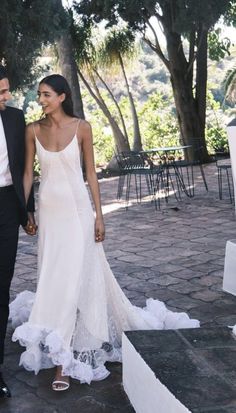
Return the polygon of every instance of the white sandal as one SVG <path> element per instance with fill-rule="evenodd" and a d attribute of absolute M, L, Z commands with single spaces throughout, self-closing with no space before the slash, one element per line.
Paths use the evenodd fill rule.
<path fill-rule="evenodd" d="M 52 383 L 52 389 L 55 391 L 63 391 L 68 390 L 70 386 L 69 382 L 62 380 L 54 380 Z M 61 387 L 57 387 L 57 385 L 64 385 Z"/>

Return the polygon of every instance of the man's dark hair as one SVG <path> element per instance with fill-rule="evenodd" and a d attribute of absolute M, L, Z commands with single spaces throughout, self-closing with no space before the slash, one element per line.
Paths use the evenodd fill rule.
<path fill-rule="evenodd" d="M 0 65 L 0 80 L 5 79 L 3 78 L 8 78 L 8 76 L 6 68 L 4 66 Z"/>

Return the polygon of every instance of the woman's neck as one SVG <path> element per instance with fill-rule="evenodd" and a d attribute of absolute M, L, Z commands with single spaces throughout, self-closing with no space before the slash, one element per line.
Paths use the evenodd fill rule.
<path fill-rule="evenodd" d="M 73 119 L 65 113 L 63 110 L 61 110 L 47 115 L 46 118 L 47 122 L 49 126 L 53 126 L 57 128 L 59 128 L 63 127 L 65 123 L 69 123 L 67 122 Z"/>

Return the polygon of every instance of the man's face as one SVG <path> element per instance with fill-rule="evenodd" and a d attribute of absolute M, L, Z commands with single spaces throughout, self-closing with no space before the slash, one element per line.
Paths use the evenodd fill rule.
<path fill-rule="evenodd" d="M 7 102 L 11 97 L 9 89 L 9 82 L 7 78 L 5 78 L 0 80 L 0 111 L 1 111 L 6 109 L 6 104 Z"/>

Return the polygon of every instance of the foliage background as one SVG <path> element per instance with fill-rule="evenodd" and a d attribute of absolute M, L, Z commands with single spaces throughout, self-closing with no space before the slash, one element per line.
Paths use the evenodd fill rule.
<path fill-rule="evenodd" d="M 132 63 L 126 67 L 132 91 L 137 107 L 144 149 L 165 145 L 174 145 L 179 143 L 179 133 L 169 75 L 161 61 L 146 45 L 142 45 L 138 54 Z M 208 76 L 208 88 L 206 130 L 207 145 L 209 153 L 214 153 L 217 148 L 227 150 L 226 126 L 234 114 L 233 104 L 224 100 L 223 79 L 228 69 L 234 66 L 236 54 L 236 47 L 232 47 L 231 54 L 218 62 L 214 62 L 209 59 Z M 88 92 L 81 86 L 86 119 L 91 122 L 93 128 L 95 157 L 97 166 L 104 166 L 109 162 L 114 153 L 114 142 L 112 133 L 109 123 Z M 120 104 L 126 122 L 130 143 L 132 140 L 132 120 L 124 83 L 122 76 L 112 72 L 107 80 Z M 37 119 L 41 116 L 40 108 L 35 102 L 37 94 L 37 84 L 24 95 L 26 103 L 18 98 L 19 102 L 26 110 L 26 121 L 30 122 Z M 55 71 L 55 58 L 47 48 L 46 55 L 42 59 L 47 65 L 49 73 Z M 108 103 L 109 108 L 115 115 L 115 109 L 114 105 L 101 85 L 103 96 Z"/>

